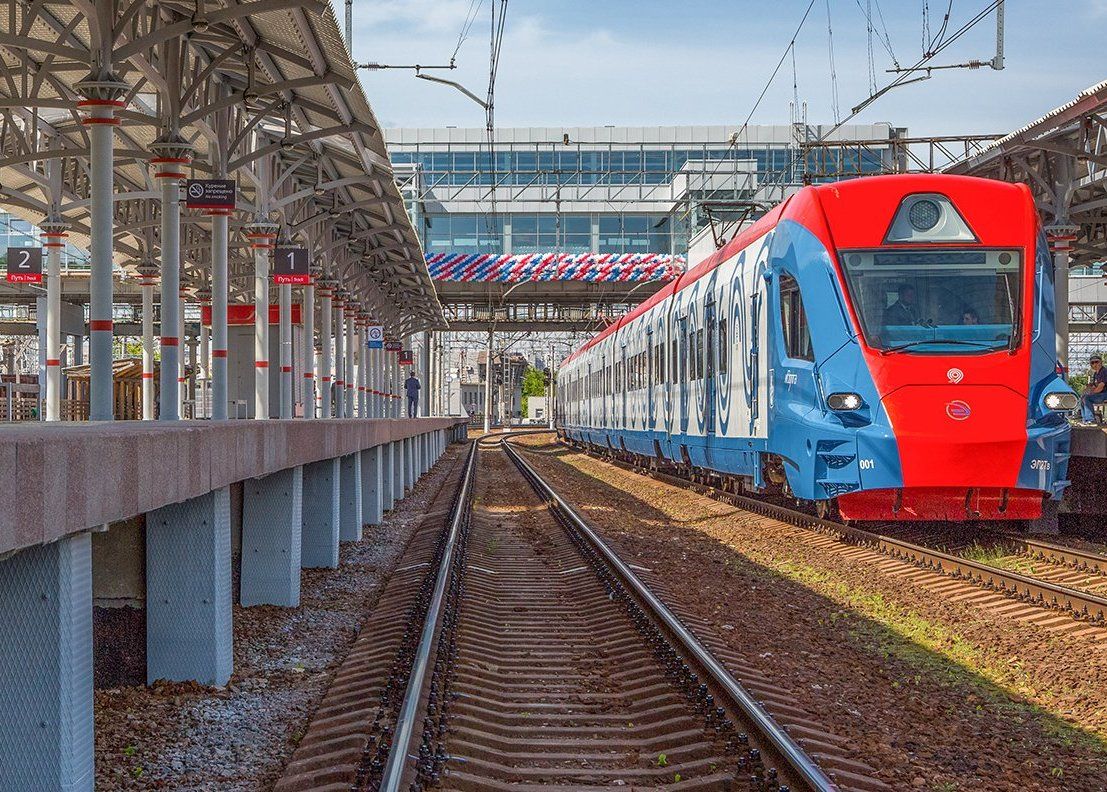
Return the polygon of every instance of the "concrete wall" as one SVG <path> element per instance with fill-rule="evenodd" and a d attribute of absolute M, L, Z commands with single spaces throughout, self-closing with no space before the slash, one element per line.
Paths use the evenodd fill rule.
<path fill-rule="evenodd" d="M 199 496 L 237 482 L 324 459 L 330 459 L 425 432 L 452 427 L 459 421 L 449 418 L 377 420 L 316 420 L 132 422 L 72 424 L 66 423 L 22 425 L 4 429 L 0 452 L 0 475 L 9 485 L 0 492 L 0 554 L 37 545 Z"/>

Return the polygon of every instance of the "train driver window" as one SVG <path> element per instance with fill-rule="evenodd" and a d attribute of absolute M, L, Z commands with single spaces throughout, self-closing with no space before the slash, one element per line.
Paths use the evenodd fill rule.
<path fill-rule="evenodd" d="M 814 357 L 809 327 L 797 281 L 790 275 L 782 272 L 779 282 L 780 293 L 781 323 L 786 355 L 790 358 L 802 360 L 813 361 Z"/>

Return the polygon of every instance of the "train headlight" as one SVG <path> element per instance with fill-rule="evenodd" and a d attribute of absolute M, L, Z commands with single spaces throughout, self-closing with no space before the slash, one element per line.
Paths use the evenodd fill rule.
<path fill-rule="evenodd" d="M 863 406 L 863 400 L 859 394 L 846 392 L 844 393 L 834 393 L 827 396 L 827 404 L 830 410 L 838 412 L 846 412 L 858 410 Z"/>
<path fill-rule="evenodd" d="M 1065 412 L 1075 410 L 1078 404 L 1078 398 L 1074 393 L 1068 392 L 1053 392 L 1045 395 L 1043 401 L 1046 408 L 1053 411 Z"/>
<path fill-rule="evenodd" d="M 928 232 L 936 226 L 941 216 L 940 208 L 936 202 L 928 199 L 922 199 L 914 203 L 909 210 L 909 220 L 912 227 L 919 232 Z"/>

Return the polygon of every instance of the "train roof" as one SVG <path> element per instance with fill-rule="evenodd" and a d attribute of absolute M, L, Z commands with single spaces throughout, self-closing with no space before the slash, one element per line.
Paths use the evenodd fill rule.
<path fill-rule="evenodd" d="M 562 361 L 561 366 L 568 364 L 584 352 L 617 333 L 619 329 L 709 273 L 773 229 L 792 204 L 810 206 L 811 200 L 823 211 L 824 198 L 837 197 L 843 192 L 853 195 L 876 188 L 882 192 L 889 191 L 900 196 L 915 192 L 932 191 L 941 192 L 955 185 L 963 188 L 969 186 L 976 190 L 985 189 L 994 194 L 1026 193 L 1026 186 L 982 178 L 941 174 L 902 174 L 865 177 L 805 187 L 776 206 L 750 226 L 740 232 L 722 248 L 691 268 L 586 342 Z"/>

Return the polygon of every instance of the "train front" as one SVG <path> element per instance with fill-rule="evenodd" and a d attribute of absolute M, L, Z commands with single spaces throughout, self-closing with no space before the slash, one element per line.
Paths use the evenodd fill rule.
<path fill-rule="evenodd" d="M 1066 482 L 1070 432 L 1066 413 L 1076 405 L 1076 396 L 1056 372 L 1052 263 L 1029 192 L 1024 186 L 963 177 L 920 176 L 867 179 L 816 188 L 835 254 L 838 278 L 859 341 L 860 355 L 880 403 L 869 415 L 885 425 L 885 431 L 857 431 L 857 448 L 860 488 L 837 498 L 842 517 L 863 520 L 956 520 L 1035 519 L 1047 500 L 1059 500 Z M 826 395 L 828 407 L 847 420 L 852 407 L 865 408 L 862 395 L 843 392 Z"/>

